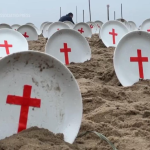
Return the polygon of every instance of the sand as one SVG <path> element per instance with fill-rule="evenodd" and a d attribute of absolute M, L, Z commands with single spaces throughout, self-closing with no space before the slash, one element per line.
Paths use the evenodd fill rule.
<path fill-rule="evenodd" d="M 68 67 L 72 72 L 77 80 L 80 87 L 83 99 L 83 116 L 81 128 L 79 134 L 89 130 L 93 130 L 101 133 L 107 137 L 114 144 L 118 150 L 150 150 L 150 81 L 140 81 L 131 87 L 122 87 L 117 78 L 113 66 L 113 56 L 114 48 L 106 48 L 102 42 L 97 35 L 93 35 L 92 39 L 88 39 L 90 45 L 92 50 L 92 59 L 82 64 L 70 64 Z M 95 134 L 89 134 L 83 137 L 77 138 L 75 142 L 71 145 L 64 142 L 63 139 L 63 135 L 58 135 L 56 136 L 47 130 L 34 127 L 18 134 L 5 139 L 0 141 L 0 150 L 68 150 L 112 150 L 108 144 L 100 139 Z M 46 39 L 41 36 L 38 41 L 33 42 L 29 42 L 30 46 L 30 49 L 38 50 L 43 52 L 46 43 Z"/>

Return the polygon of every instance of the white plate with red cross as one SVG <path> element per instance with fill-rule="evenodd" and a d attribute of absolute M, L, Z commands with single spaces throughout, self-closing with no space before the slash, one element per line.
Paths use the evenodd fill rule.
<path fill-rule="evenodd" d="M 97 27 L 96 33 L 98 33 L 99 34 L 102 26 L 103 24 L 103 22 L 99 21 L 95 21 L 95 23 Z"/>
<path fill-rule="evenodd" d="M 125 35 L 129 32 L 127 27 L 125 25 L 118 21 L 108 21 L 110 22 L 105 22 L 107 23 L 103 24 L 100 34 L 100 36 L 104 44 L 108 47 L 116 47 L 118 43 L 122 38 Z"/>
<path fill-rule="evenodd" d="M 28 50 L 28 43 L 24 37 L 20 33 L 15 31 L 16 30 L 8 29 L 0 29 L 0 36 L 1 34 L 0 39 L 0 58 L 3 57 L 4 57 L 10 54 L 17 52 Z"/>
<path fill-rule="evenodd" d="M 62 22 L 57 22 L 53 23 L 49 26 L 48 31 L 48 38 L 49 38 L 56 32 L 62 29 L 69 29 L 69 26 L 66 24 Z"/>
<path fill-rule="evenodd" d="M 150 19 L 146 19 L 142 24 L 141 26 L 141 30 L 144 31 L 149 32 L 150 34 Z"/>
<path fill-rule="evenodd" d="M 38 35 L 36 29 L 30 25 L 24 25 L 20 26 L 17 30 L 19 32 L 25 37 L 27 41 L 33 41 L 36 40 L 34 41 L 38 40 Z"/>
<path fill-rule="evenodd" d="M 64 139 L 66 142 L 73 143 L 78 133 L 81 124 L 82 116 L 82 99 L 80 91 L 77 83 L 74 77 L 70 71 L 60 62 L 51 56 L 46 54 L 33 51 L 27 51 L 25 52 L 15 53 L 4 58 L 0 62 L 0 93 L 1 97 L 0 104 L 0 117 L 1 121 L 0 126 L 0 139 L 3 139 L 7 137 L 22 131 L 28 128 L 36 126 L 40 128 L 45 128 L 56 134 L 59 133 L 64 133 Z"/>
<path fill-rule="evenodd" d="M 15 24 L 11 26 L 12 28 L 13 29 L 17 31 L 17 29 L 21 26 L 19 24 Z"/>
<path fill-rule="evenodd" d="M 59 31 L 54 33 L 49 39 L 46 45 L 45 49 L 46 53 L 47 53 L 53 56 L 62 62 L 62 63 L 67 65 L 71 63 L 72 62 L 77 63 L 81 63 L 91 59 L 91 50 L 87 41 L 80 33 L 74 30 L 70 29 L 63 29 Z"/>
<path fill-rule="evenodd" d="M 97 24 L 98 28 L 101 28 L 103 24 L 103 22 L 98 20 L 94 22 Z"/>
<path fill-rule="evenodd" d="M 77 31 L 85 37 L 87 37 L 91 38 L 92 34 L 92 31 L 88 24 L 84 23 L 80 22 L 82 23 L 79 23 L 74 26 L 74 30 L 76 30 Z"/>
<path fill-rule="evenodd" d="M 133 31 L 124 36 L 119 43 L 115 51 L 114 56 L 114 66 L 116 73 L 117 76 L 120 82 L 123 86 L 130 86 L 139 81 L 139 79 L 150 79 L 150 34 L 144 31 Z"/>
<path fill-rule="evenodd" d="M 97 30 L 97 27 L 95 23 L 93 22 L 87 22 L 87 23 L 91 29 L 92 30 L 92 34 L 95 34 Z"/>

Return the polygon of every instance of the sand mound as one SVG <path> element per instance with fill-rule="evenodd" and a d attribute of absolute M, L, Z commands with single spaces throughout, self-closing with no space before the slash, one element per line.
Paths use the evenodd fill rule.
<path fill-rule="evenodd" d="M 80 133 L 84 132 L 88 130 L 93 130 L 101 133 L 105 135 L 110 141 L 114 143 L 118 150 L 150 150 L 150 141 L 149 143 L 150 135 L 150 80 L 144 81 L 140 81 L 133 86 L 125 88 L 121 86 L 118 80 L 114 71 L 113 64 L 113 55 L 114 49 L 105 47 L 101 40 L 99 40 L 97 35 L 93 35 L 92 39 L 88 39 L 92 50 L 92 59 L 82 64 L 70 64 L 68 67 L 72 72 L 76 78 L 79 84 L 81 91 L 83 99 L 84 112 L 83 117 Z M 24 149 L 33 150 L 47 150 L 51 149 L 62 150 L 112 150 L 107 143 L 101 140 L 93 134 L 89 134 L 83 137 L 77 138 L 74 144 L 70 145 L 62 141 L 62 136 L 55 136 L 50 132 L 46 130 L 42 129 L 32 128 L 21 133 L 5 139 L 0 142 L 0 150 L 26 150 Z M 38 42 L 30 42 L 30 46 L 36 50 L 40 50 L 45 44 L 46 40 L 41 37 Z"/>

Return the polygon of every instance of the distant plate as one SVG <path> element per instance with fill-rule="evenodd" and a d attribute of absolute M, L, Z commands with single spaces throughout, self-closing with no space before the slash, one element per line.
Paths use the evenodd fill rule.
<path fill-rule="evenodd" d="M 101 28 L 103 24 L 103 22 L 98 20 L 94 22 L 100 26 L 100 28 Z"/>
<path fill-rule="evenodd" d="M 4 24 L 0 24 L 0 29 L 7 28 L 8 29 L 12 29 L 10 25 L 6 24 L 2 23 Z"/>
<path fill-rule="evenodd" d="M 61 63 L 57 60 L 51 56 L 46 54 L 33 51 L 27 51 L 13 54 L 6 57 L 0 60 L 0 89 L 1 93 L 0 108 L 0 116 L 1 120 L 0 131 L 0 139 L 3 139 L 7 137 L 17 133 L 28 128 L 36 126 L 40 128 L 45 128 L 56 134 L 59 133 L 64 133 L 64 139 L 66 142 L 73 143 L 78 133 L 81 124 L 82 116 L 82 99 L 78 84 L 71 72 Z"/>
<path fill-rule="evenodd" d="M 92 30 L 92 34 L 96 34 L 97 29 L 98 29 L 95 23 L 96 22 L 87 22 L 87 23 L 91 29 Z"/>
<path fill-rule="evenodd" d="M 16 30 L 21 26 L 19 24 L 15 24 L 11 26 L 12 28 L 12 29 Z"/>
<path fill-rule="evenodd" d="M 142 32 L 143 31 L 147 31 L 146 32 L 150 33 L 150 19 L 145 20 L 142 24 L 141 27 Z"/>
<path fill-rule="evenodd" d="M 138 30 L 136 24 L 132 21 L 128 21 L 128 22 L 130 25 L 130 29 L 131 31 L 135 31 Z"/>
<path fill-rule="evenodd" d="M 67 65 L 71 63 L 72 62 L 77 63 L 81 63 L 91 59 L 91 50 L 87 41 L 80 33 L 74 30 L 70 29 L 63 29 L 59 31 L 54 33 L 49 39 L 47 42 L 46 47 L 46 53 L 47 53 L 53 56 L 62 62 L 62 63 Z"/>
<path fill-rule="evenodd" d="M 44 25 L 50 22 L 43 22 L 40 27 L 40 30 L 42 33 Z"/>
<path fill-rule="evenodd" d="M 87 37 L 91 38 L 92 34 L 92 31 L 88 24 L 84 23 L 79 23 L 74 26 L 74 30 L 78 31 L 80 33 L 85 37 Z"/>
<path fill-rule="evenodd" d="M 130 32 L 130 24 L 128 23 L 129 22 L 124 19 L 119 18 L 119 19 L 116 20 L 119 21 L 125 25 L 128 29 Z"/>
<path fill-rule="evenodd" d="M 34 27 L 34 24 L 32 23 L 26 23 L 26 25 L 33 25 Z"/>
<path fill-rule="evenodd" d="M 41 35 L 42 31 L 41 33 L 40 29 L 39 29 L 34 25 L 32 25 L 28 24 L 34 28 L 36 29 L 34 30 L 36 30 L 38 35 Z"/>
<path fill-rule="evenodd" d="M 116 47 L 118 43 L 124 35 L 126 35 L 129 31 L 127 27 L 125 25 L 118 21 L 109 21 L 104 24 L 103 25 L 100 33 L 100 37 L 101 37 L 104 44 L 108 47 L 112 46 L 115 47 Z"/>
<path fill-rule="evenodd" d="M 69 21 L 64 21 L 64 23 L 68 25 L 70 28 L 71 29 L 73 29 L 75 25 L 71 22 Z"/>
<path fill-rule="evenodd" d="M 46 38 L 48 38 L 48 30 L 49 26 L 53 23 L 50 22 L 46 23 L 43 27 L 43 36 Z"/>
<path fill-rule="evenodd" d="M 96 27 L 97 25 L 97 29 L 98 30 L 95 32 L 99 34 L 102 26 L 103 24 L 103 22 L 101 21 L 95 21 Z"/>
<path fill-rule="evenodd" d="M 24 25 L 20 26 L 17 30 L 19 32 L 25 37 L 27 41 L 33 41 L 36 40 L 34 41 L 38 40 L 38 35 L 36 29 L 30 25 Z"/>
<path fill-rule="evenodd" d="M 49 38 L 56 32 L 62 29 L 69 29 L 69 26 L 66 24 L 62 22 L 57 22 L 53 23 L 49 26 L 48 31 L 48 38 Z"/>
<path fill-rule="evenodd" d="M 150 34 L 144 31 L 133 31 L 124 36 L 119 43 L 114 53 L 114 66 L 116 74 L 120 82 L 123 86 L 131 86 L 135 83 L 139 81 L 139 79 L 150 79 Z"/>

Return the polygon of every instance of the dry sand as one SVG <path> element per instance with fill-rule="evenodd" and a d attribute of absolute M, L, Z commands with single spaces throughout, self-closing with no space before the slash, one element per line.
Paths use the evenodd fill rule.
<path fill-rule="evenodd" d="M 134 86 L 125 88 L 121 86 L 115 74 L 113 66 L 113 48 L 106 48 L 100 40 L 99 40 L 97 35 L 93 35 L 92 39 L 88 40 L 92 50 L 92 59 L 82 64 L 72 64 L 68 66 L 76 78 L 79 84 L 82 93 L 84 110 L 83 118 L 80 133 L 89 130 L 93 130 L 101 133 L 105 135 L 110 141 L 114 143 L 118 150 L 150 150 L 150 85 L 150 81 L 140 81 L 136 84 Z M 0 141 L 0 150 L 68 150 L 112 150 L 108 144 L 97 137 L 93 134 L 89 134 L 81 138 L 77 138 L 73 145 L 68 144 L 63 141 L 63 136 L 61 135 L 54 136 L 52 133 L 44 129 L 39 129 L 35 127 L 22 132 L 18 134 Z M 32 49 L 40 51 L 44 51 L 46 40 L 41 36 L 38 41 L 33 42 L 29 42 L 30 46 L 30 49 Z"/>

